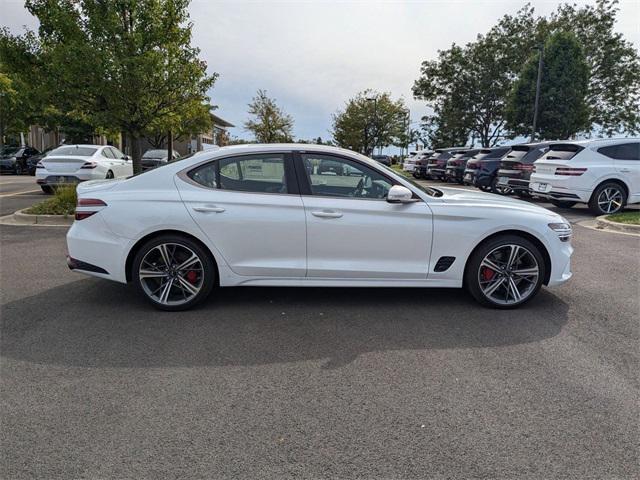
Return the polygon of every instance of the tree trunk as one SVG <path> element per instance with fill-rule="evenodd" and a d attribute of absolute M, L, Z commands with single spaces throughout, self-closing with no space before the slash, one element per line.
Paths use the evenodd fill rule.
<path fill-rule="evenodd" d="M 171 131 L 168 131 L 167 136 L 167 149 L 168 157 L 167 155 L 168 162 L 172 161 L 173 160 L 172 156 L 173 148 L 173 136 Z"/>
<path fill-rule="evenodd" d="M 133 170 L 134 174 L 138 174 L 142 171 L 141 158 L 142 155 L 140 141 L 140 137 L 139 133 L 135 132 L 129 132 L 129 136 L 131 144 L 131 148 L 133 163 Z"/>

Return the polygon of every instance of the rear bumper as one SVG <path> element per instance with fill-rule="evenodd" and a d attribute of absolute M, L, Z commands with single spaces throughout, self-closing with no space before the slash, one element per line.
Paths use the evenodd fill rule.
<path fill-rule="evenodd" d="M 40 185 L 48 185 L 48 186 L 76 184 L 85 181 L 104 178 L 102 176 L 92 172 L 84 173 L 62 174 L 63 173 L 58 174 L 50 172 L 39 172 L 40 169 L 36 169 L 36 183 Z"/>
<path fill-rule="evenodd" d="M 531 194 L 542 198 L 560 200 L 571 201 L 583 203 L 588 203 L 593 192 L 580 190 L 562 188 L 554 185 L 550 185 L 543 182 L 536 182 L 532 181 L 529 185 L 529 191 Z"/>

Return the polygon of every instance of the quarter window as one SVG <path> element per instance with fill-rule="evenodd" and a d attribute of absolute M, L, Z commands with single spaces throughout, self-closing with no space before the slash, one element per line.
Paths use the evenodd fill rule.
<path fill-rule="evenodd" d="M 358 162 L 342 158 L 319 154 L 301 154 L 302 160 L 313 195 L 375 199 L 385 199 L 392 184 L 385 176 L 373 169 Z"/>
<path fill-rule="evenodd" d="M 605 147 L 598 149 L 598 152 L 608 157 L 618 160 L 640 160 L 640 142 L 635 143 L 631 143 L 616 145 Z"/>

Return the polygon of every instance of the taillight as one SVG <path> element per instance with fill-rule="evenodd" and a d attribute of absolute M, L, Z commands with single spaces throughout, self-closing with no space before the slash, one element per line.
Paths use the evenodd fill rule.
<path fill-rule="evenodd" d="M 99 165 L 95 162 L 86 162 L 79 168 L 86 169 L 92 169 L 97 167 Z"/>
<path fill-rule="evenodd" d="M 102 208 L 108 206 L 105 202 L 99 199 L 85 198 L 78 198 L 77 202 L 77 206 L 75 214 L 75 220 L 82 220 L 87 218 L 91 216 L 101 210 Z"/>
<path fill-rule="evenodd" d="M 585 172 L 587 171 L 587 168 L 580 168 L 562 167 L 558 167 L 557 169 L 556 167 L 555 175 L 572 176 L 580 176 Z"/>
<path fill-rule="evenodd" d="M 517 164 L 512 167 L 516 170 L 527 171 L 534 171 L 534 165 L 530 164 Z"/>

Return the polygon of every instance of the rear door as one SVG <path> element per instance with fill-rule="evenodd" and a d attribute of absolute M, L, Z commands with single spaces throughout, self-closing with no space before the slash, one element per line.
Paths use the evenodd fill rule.
<path fill-rule="evenodd" d="M 432 217 L 430 209 L 423 201 L 405 204 L 391 204 L 386 201 L 386 194 L 394 182 L 377 170 L 363 163 L 337 156 L 302 152 L 296 158 L 296 169 L 299 174 L 307 226 L 307 277 L 332 279 L 423 279 L 427 277 L 432 231 Z M 320 170 L 320 165 L 327 161 L 344 166 L 338 170 L 341 174 Z"/>
<path fill-rule="evenodd" d="M 177 187 L 190 215 L 220 252 L 231 269 L 238 275 L 296 278 L 306 276 L 306 230 L 304 209 L 298 188 L 289 151 L 260 153 L 230 156 L 211 161 L 179 174 L 176 180 Z"/>
<path fill-rule="evenodd" d="M 615 167 L 617 171 L 626 181 L 630 189 L 628 203 L 633 203 L 640 202 L 640 142 L 636 141 L 617 145 L 599 148 L 598 152 L 611 158 L 613 158 Z"/>

